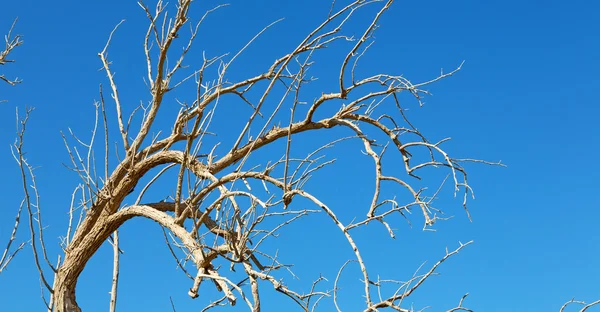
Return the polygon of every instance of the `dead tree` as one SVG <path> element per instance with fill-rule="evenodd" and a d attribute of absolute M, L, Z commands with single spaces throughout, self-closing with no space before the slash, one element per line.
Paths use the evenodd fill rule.
<path fill-rule="evenodd" d="M 157 223 L 173 238 L 167 241 L 183 271 L 191 277 L 189 297 L 200 297 L 199 287 L 215 287 L 224 295 L 204 310 L 224 304 L 240 303 L 252 311 L 261 311 L 260 290 L 268 285 L 298 304 L 300 310 L 311 311 L 321 299 L 331 297 L 337 308 L 339 277 L 350 262 L 342 266 L 331 289 L 303 294 L 287 286 L 280 272 L 288 269 L 276 256 L 262 251 L 260 245 L 289 224 L 317 213 L 331 221 L 331 226 L 339 229 L 353 253 L 364 292 L 364 312 L 388 308 L 399 311 L 411 311 L 403 303 L 433 274 L 440 264 L 472 242 L 460 243 L 423 274 L 414 276 L 404 283 L 388 283 L 372 277 L 353 233 L 371 223 L 379 223 L 386 234 L 394 238 L 390 217 L 418 213 L 426 230 L 442 219 L 442 211 L 432 205 L 441 188 L 431 191 L 416 184 L 424 170 L 433 169 L 447 178 L 455 196 L 460 193 L 461 202 L 468 216 L 467 199 L 473 195 L 463 165 L 467 163 L 498 164 L 477 160 L 456 158 L 445 151 L 444 146 L 450 140 L 430 141 L 407 117 L 406 106 L 421 106 L 429 85 L 455 74 L 461 67 L 424 81 L 414 82 L 398 74 L 376 72 L 363 76 L 356 70 L 366 55 L 381 16 L 391 7 L 393 0 L 356 0 L 341 7 L 334 2 L 328 15 L 294 49 L 276 59 L 263 71 L 240 80 L 229 81 L 229 66 L 262 34 L 276 23 L 267 26 L 236 53 L 204 58 L 202 65 L 191 72 L 184 63 L 203 22 L 218 6 L 193 22 L 189 12 L 192 0 L 178 0 L 175 13 L 167 16 L 165 4 L 160 0 L 154 10 L 139 2 L 149 21 L 144 43 L 150 100 L 133 111 L 128 119 L 124 112 L 130 108 L 121 99 L 118 86 L 108 55 L 111 38 L 118 35 L 116 26 L 99 56 L 110 87 L 111 99 L 107 100 L 101 87 L 92 139 L 87 143 L 73 135 L 75 147 L 65 135 L 65 144 L 81 183 L 73 192 L 69 226 L 63 241 L 64 254 L 54 263 L 46 251 L 34 172 L 23 155 L 24 121 L 15 147 L 16 157 L 21 168 L 26 194 L 24 204 L 29 214 L 35 260 L 42 283 L 48 290 L 48 310 L 60 312 L 81 311 L 76 299 L 76 288 L 79 277 L 88 262 L 102 244 L 110 239 L 115 251 L 111 311 L 115 309 L 119 267 L 118 230 L 133 218 L 147 218 Z M 316 172 L 336 163 L 323 157 L 324 150 L 348 140 L 357 140 L 370 160 L 363 164 L 374 169 L 372 201 L 353 222 L 345 222 L 341 216 L 349 212 L 321 200 L 311 193 L 307 183 Z M 323 91 L 309 100 L 303 91 L 316 80 L 308 74 L 314 57 L 329 45 L 346 43 L 349 47 L 339 58 L 335 88 Z M 250 106 L 246 121 L 238 127 L 240 131 L 230 143 L 208 143 L 215 114 L 227 109 L 218 103 L 235 99 Z M 363 21 L 363 31 L 356 38 L 344 34 L 345 27 L 363 7 L 380 5 L 372 20 Z M 146 193 L 169 171 L 175 171 L 177 178 L 170 189 L 152 189 L 165 195 L 166 201 L 146 202 Z M 299 134 L 331 137 L 328 143 L 312 151 L 299 153 L 294 144 Z M 161 128 L 155 123 L 163 106 L 181 105 L 170 129 Z M 169 95 L 174 90 L 188 84 L 195 84 L 195 91 L 187 101 L 177 104 Z M 114 151 L 109 136 L 108 112 L 115 112 L 119 142 Z M 298 198 L 313 202 L 314 209 L 295 210 L 293 201 Z M 381 191 L 384 184 L 395 187 L 399 199 L 384 197 Z M 396 176 L 383 163 L 384 156 L 399 159 L 388 164 L 403 172 Z M 378 289 L 394 287 L 393 295 L 385 297 L 377 294 Z M 121 157 L 114 168 L 109 167 L 109 159 L 115 152 Z M 471 311 L 462 305 L 466 294 L 451 311 Z M 331 129 L 345 130 L 346 136 L 335 137 Z M 266 150 L 270 159 L 255 157 L 258 152 Z M 133 204 L 124 204 L 126 196 L 137 196 Z M 229 267 L 238 269 L 235 275 L 223 274 Z M 93 149 L 99 136 L 105 137 L 101 146 Z M 414 100 L 406 104 L 400 98 L 406 94 Z M 385 142 L 376 142 L 375 137 L 386 137 Z M 141 119 L 141 125 L 131 124 L 137 118 Z M 182 49 L 174 60 L 173 55 L 177 49 Z M 191 34 L 182 34 L 189 27 Z"/>

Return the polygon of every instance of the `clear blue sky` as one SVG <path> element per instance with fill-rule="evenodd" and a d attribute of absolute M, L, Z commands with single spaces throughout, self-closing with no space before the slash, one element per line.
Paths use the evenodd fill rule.
<path fill-rule="evenodd" d="M 472 224 L 465 217 L 459 201 L 449 197 L 439 203 L 455 218 L 437 225 L 437 233 L 420 231 L 422 221 L 415 217 L 413 229 L 401 220 L 396 220 L 397 240 L 391 240 L 378 228 L 370 229 L 381 238 L 360 237 L 374 271 L 387 278 L 407 278 L 424 260 L 431 264 L 460 241 L 475 240 L 474 244 L 440 267 L 440 276 L 432 277 L 412 299 L 417 309 L 431 304 L 433 312 L 453 307 L 464 293 L 471 293 L 465 305 L 477 311 L 556 311 L 571 297 L 587 301 L 600 299 L 599 163 L 593 159 L 598 150 L 600 103 L 597 93 L 600 68 L 600 3 L 580 0 L 564 1 L 397 1 L 382 20 L 365 70 L 383 70 L 419 81 L 430 78 L 465 61 L 463 69 L 455 76 L 431 86 L 433 95 L 422 109 L 414 105 L 413 112 L 420 129 L 435 139 L 453 137 L 447 148 L 457 156 L 502 161 L 508 168 L 469 166 L 470 181 L 478 198 L 471 202 Z M 25 0 L 4 2 L 0 11 L 0 32 L 7 31 L 14 17 L 20 17 L 16 31 L 24 35 L 25 44 L 13 53 L 18 62 L 1 69 L 9 76 L 18 75 L 24 83 L 13 89 L 0 84 L 0 97 L 10 101 L 0 105 L 0 185 L 3 201 L 0 217 L 0 243 L 7 239 L 21 197 L 18 170 L 8 148 L 15 138 L 14 107 L 36 106 L 28 134 L 28 160 L 36 166 L 45 214 L 46 237 L 56 256 L 59 235 L 63 235 L 71 192 L 78 179 L 61 164 L 69 162 L 59 132 L 70 127 L 85 136 L 89 134 L 99 83 L 107 84 L 97 53 L 102 50 L 109 32 L 122 19 L 126 19 L 115 38 L 109 55 L 114 63 L 123 95 L 133 106 L 148 95 L 143 93 L 144 60 L 141 42 L 146 26 L 144 13 L 134 1 L 40 1 Z M 329 1 L 231 0 L 231 6 L 216 13 L 209 20 L 192 55 L 199 56 L 203 49 L 211 56 L 238 49 L 267 23 L 285 17 L 252 47 L 233 70 L 235 77 L 249 76 L 261 67 L 253 59 L 268 61 L 288 50 L 328 12 Z M 118 308 L 122 311 L 170 311 L 169 295 L 180 311 L 199 311 L 211 292 L 207 284 L 197 303 L 186 296 L 190 283 L 178 270 L 162 241 L 161 230 L 151 222 L 133 221 L 122 230 L 124 250 Z M 322 216 L 298 225 L 274 243 L 299 247 L 280 252 L 303 279 L 293 282 L 305 287 L 322 272 L 331 282 L 350 250 L 335 233 L 330 244 L 322 238 L 334 232 L 320 232 L 332 225 Z M 0 278 L 0 311 L 38 311 L 43 308 L 30 250 L 26 249 Z M 91 260 L 78 285 L 78 299 L 86 312 L 108 310 L 112 250 L 105 247 Z M 364 189 L 326 189 L 338 180 L 371 180 L 365 169 L 355 174 L 315 180 L 308 187 L 321 195 L 335 210 L 370 202 L 368 183 Z M 348 312 L 361 301 L 359 275 L 345 275 L 347 292 L 340 297 Z M 192 17 L 199 18 L 204 10 L 221 2 L 197 1 Z M 265 309 L 272 311 L 287 300 L 268 294 Z M 320 60 L 320 71 L 336 70 L 337 58 Z M 337 153 L 355 153 L 339 161 L 348 164 L 361 153 L 341 148 Z M 319 82 L 324 88 L 336 84 L 325 75 Z M 319 256 L 306 258 L 304 251 L 311 249 Z M 27 232 L 21 230 L 19 240 L 27 240 Z M 372 9 L 359 16 L 367 20 Z"/>

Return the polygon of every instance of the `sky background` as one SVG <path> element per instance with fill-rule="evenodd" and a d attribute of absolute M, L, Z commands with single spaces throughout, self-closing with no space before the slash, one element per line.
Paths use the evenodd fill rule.
<path fill-rule="evenodd" d="M 466 168 L 477 199 L 469 203 L 473 221 L 469 222 L 457 199 L 448 191 L 438 205 L 455 218 L 436 225 L 436 232 L 423 232 L 418 214 L 411 216 L 413 228 L 400 219 L 394 220 L 397 238 L 392 241 L 378 225 L 356 235 L 374 277 L 407 279 L 424 260 L 427 268 L 444 255 L 446 245 L 453 250 L 461 240 L 476 242 L 442 265 L 439 270 L 410 300 L 417 309 L 430 305 L 433 312 L 453 308 L 464 293 L 471 293 L 464 305 L 477 311 L 556 311 L 572 297 L 589 302 L 600 299 L 600 248 L 598 180 L 600 165 L 594 158 L 598 151 L 600 105 L 598 95 L 600 4 L 592 1 L 463 1 L 396 1 L 381 20 L 374 46 L 369 50 L 361 69 L 365 75 L 381 71 L 403 75 L 415 82 L 427 80 L 466 61 L 459 74 L 432 85 L 424 108 L 410 101 L 411 118 L 433 141 L 452 136 L 445 148 L 456 157 L 476 158 L 507 163 L 507 168 L 471 165 Z M 27 135 L 27 159 L 35 166 L 42 198 L 47 242 L 54 260 L 57 256 L 73 188 L 77 185 L 77 177 L 62 165 L 69 160 L 59 132 L 71 129 L 88 139 L 93 123 L 93 102 L 98 99 L 98 84 L 109 85 L 97 54 L 101 51 L 111 30 L 122 18 L 126 20 L 115 36 L 109 52 L 127 111 L 149 98 L 142 79 L 145 75 L 142 42 L 146 26 L 145 14 L 134 1 L 21 1 L 4 1 L 0 13 L 0 31 L 5 33 L 16 16 L 20 17 L 15 31 L 24 35 L 25 44 L 12 55 L 18 62 L 1 69 L 8 76 L 24 79 L 19 87 L 0 86 L 0 98 L 9 101 L 0 105 L 0 193 L 4 199 L 0 214 L 0 242 L 8 238 L 22 194 L 18 170 L 9 150 L 15 138 L 15 108 L 35 107 Z M 192 66 L 205 50 L 208 56 L 237 51 L 264 26 L 280 18 L 285 19 L 267 32 L 232 66 L 230 79 L 249 77 L 291 49 L 328 14 L 329 1 L 234 0 L 207 20 L 189 57 Z M 132 220 L 121 230 L 123 254 L 118 311 L 171 311 L 170 296 L 179 311 L 199 311 L 214 293 L 209 285 L 202 286 L 199 300 L 190 300 L 186 293 L 191 284 L 178 270 L 162 240 L 161 229 L 150 221 Z M 305 290 L 321 272 L 332 283 L 338 269 L 352 253 L 326 216 L 321 215 L 299 222 L 265 248 L 279 248 L 282 261 L 296 264 L 294 271 L 303 279 L 289 282 Z M 338 163 L 306 186 L 347 219 L 363 215 L 372 195 L 372 161 L 360 153 L 360 142 L 352 142 L 327 153 L 328 158 L 338 158 Z M 0 277 L 0 311 L 39 311 L 43 306 L 29 246 Z M 85 312 L 108 310 L 112 252 L 106 245 L 91 260 L 78 285 L 78 299 Z M 337 45 L 316 59 L 314 93 L 335 90 L 337 71 L 342 58 L 351 45 Z M 362 300 L 358 269 L 354 266 L 344 276 L 340 300 L 345 311 L 357 311 Z M 227 129 L 227 122 L 243 121 L 250 109 L 224 106 L 214 129 Z M 376 10 L 375 5 L 358 14 L 346 33 L 360 35 L 360 22 L 368 23 Z M 285 306 L 289 301 L 266 291 L 264 309 L 269 312 Z M 204 11 L 222 2 L 197 0 L 190 15 L 197 21 Z M 166 117 L 158 122 L 168 131 L 173 123 Z M 167 116 L 178 108 L 173 101 L 164 110 Z M 23 227 L 18 240 L 27 240 L 27 230 Z M 347 171 L 358 161 L 366 166 Z M 185 98 L 185 87 L 173 96 Z M 322 310 L 332 309 L 329 299 Z M 155 198 L 169 196 L 169 189 Z M 241 304 L 231 311 L 242 311 Z"/>

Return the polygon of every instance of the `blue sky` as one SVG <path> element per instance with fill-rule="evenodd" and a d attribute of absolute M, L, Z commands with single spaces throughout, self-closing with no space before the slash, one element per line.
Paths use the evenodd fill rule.
<path fill-rule="evenodd" d="M 505 162 L 507 168 L 472 165 L 467 168 L 477 198 L 470 205 L 473 222 L 469 223 L 458 200 L 448 193 L 438 205 L 455 218 L 436 225 L 437 233 L 421 231 L 422 220 L 413 215 L 413 228 L 396 219 L 397 240 L 390 240 L 378 226 L 357 235 L 375 275 L 407 279 L 424 260 L 430 265 L 443 255 L 445 246 L 452 248 L 471 239 L 476 243 L 445 263 L 412 299 L 416 308 L 431 305 L 434 312 L 453 307 L 464 293 L 470 293 L 465 305 L 477 311 L 555 311 L 571 297 L 587 301 L 600 300 L 600 234 L 596 223 L 600 216 L 597 178 L 600 164 L 592 158 L 598 151 L 600 105 L 596 92 L 600 67 L 598 36 L 600 32 L 600 5 L 591 1 L 397 1 L 381 20 L 374 45 L 365 57 L 365 74 L 383 70 L 421 82 L 466 61 L 461 72 L 428 88 L 433 94 L 422 109 L 412 102 L 411 114 L 420 129 L 434 140 L 452 137 L 446 148 L 456 156 Z M 98 100 L 98 84 L 107 84 L 98 56 L 111 30 L 122 18 L 126 20 L 115 36 L 109 54 L 118 75 L 123 96 L 132 106 L 148 98 L 143 86 L 144 62 L 141 43 L 146 28 L 144 13 L 134 1 L 109 0 L 100 2 L 23 0 L 3 2 L 0 12 L 0 31 L 8 30 L 14 17 L 19 16 L 17 31 L 24 35 L 25 44 L 12 55 L 19 61 L 1 70 L 9 77 L 18 75 L 24 82 L 16 88 L 0 85 L 0 97 L 10 102 L 0 104 L 0 189 L 5 202 L 0 212 L 0 242 L 7 238 L 20 197 L 18 169 L 8 148 L 15 138 L 14 107 L 35 106 L 27 138 L 28 160 L 37 167 L 49 244 L 56 256 L 59 235 L 63 235 L 71 193 L 78 179 L 61 164 L 69 161 L 59 132 L 70 128 L 85 137 L 90 133 L 94 100 Z M 206 51 L 210 56 L 235 51 L 264 26 L 281 17 L 286 19 L 267 32 L 231 69 L 232 78 L 248 77 L 291 48 L 328 13 L 329 1 L 234 0 L 208 20 L 190 60 Z M 170 296 L 180 311 L 200 310 L 211 290 L 193 302 L 186 294 L 191 283 L 178 271 L 162 240 L 160 228 L 148 221 L 134 220 L 123 229 L 121 237 L 124 249 L 119 304 L 121 311 L 170 311 Z M 303 288 L 322 273 L 332 281 L 341 263 L 352 254 L 339 235 L 324 229 L 334 227 L 323 215 L 291 227 L 288 233 L 270 243 L 299 247 L 283 249 L 279 255 L 296 264 L 295 271 L 303 280 L 293 282 Z M 306 186 L 336 209 L 348 209 L 349 216 L 362 214 L 370 199 L 370 167 L 343 174 L 333 167 Z M 0 308 L 7 311 L 36 311 L 43 308 L 30 250 L 25 250 L 0 278 Z M 78 298 L 85 311 L 105 311 L 108 307 L 112 251 L 105 247 L 91 260 L 79 283 Z M 320 77 L 314 92 L 334 86 L 339 57 L 351 46 L 341 44 L 316 61 L 315 71 Z M 344 276 L 346 292 L 340 297 L 348 312 L 361 301 L 357 270 Z M 335 150 L 338 166 L 351 165 L 358 159 L 368 166 L 373 164 L 350 143 Z M 221 3 L 214 1 L 196 1 L 192 16 L 198 19 L 206 9 Z M 272 310 L 288 301 L 268 293 L 265 309 Z M 368 21 L 375 7 L 356 17 Z M 243 110 L 233 110 L 231 116 L 243 118 Z M 27 232 L 21 230 L 19 239 L 27 240 Z M 307 249 L 319 256 L 306 258 Z M 165 118 L 164 127 L 170 130 L 171 122 Z"/>

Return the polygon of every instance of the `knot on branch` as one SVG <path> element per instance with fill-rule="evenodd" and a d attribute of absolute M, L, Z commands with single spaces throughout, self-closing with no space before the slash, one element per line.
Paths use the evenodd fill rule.
<path fill-rule="evenodd" d="M 288 209 L 287 208 L 292 201 L 293 197 L 295 194 L 295 193 L 288 191 L 284 193 L 283 198 L 284 209 Z"/>

